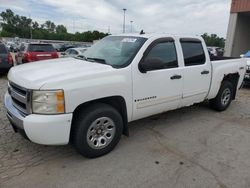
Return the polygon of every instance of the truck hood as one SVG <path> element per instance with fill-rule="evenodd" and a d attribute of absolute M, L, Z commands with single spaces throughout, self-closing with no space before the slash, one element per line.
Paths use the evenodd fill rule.
<path fill-rule="evenodd" d="M 84 75 L 95 75 L 103 72 L 107 72 L 113 69 L 111 66 L 93 62 L 90 62 L 73 58 L 58 58 L 60 59 L 55 59 L 36 62 L 21 65 L 11 68 L 8 75 L 8 80 L 16 84 L 25 88 L 32 89 L 39 89 L 47 83 L 65 80 L 65 81 L 70 80 L 77 77 L 84 77 Z"/>

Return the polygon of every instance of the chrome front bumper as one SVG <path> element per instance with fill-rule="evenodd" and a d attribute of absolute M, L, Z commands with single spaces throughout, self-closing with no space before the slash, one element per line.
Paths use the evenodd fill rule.
<path fill-rule="evenodd" d="M 11 96 L 10 96 L 8 92 L 5 94 L 4 101 L 5 107 L 7 111 L 7 117 L 14 127 L 18 128 L 23 130 L 24 128 L 23 124 L 23 120 L 25 117 L 25 115 L 20 112 L 20 111 L 15 108 L 12 102 Z"/>

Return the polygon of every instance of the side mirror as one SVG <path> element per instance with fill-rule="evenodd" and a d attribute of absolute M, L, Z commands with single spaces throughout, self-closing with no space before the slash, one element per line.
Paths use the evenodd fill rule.
<path fill-rule="evenodd" d="M 164 67 L 164 62 L 158 58 L 148 58 L 150 59 L 145 59 L 141 61 L 139 65 L 139 70 L 143 73 L 147 73 L 145 72 L 156 70 L 163 69 Z"/>

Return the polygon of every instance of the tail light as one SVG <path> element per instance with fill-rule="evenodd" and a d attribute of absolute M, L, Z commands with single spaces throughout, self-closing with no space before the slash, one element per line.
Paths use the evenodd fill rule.
<path fill-rule="evenodd" d="M 10 53 L 8 55 L 8 63 L 12 65 L 13 65 L 13 59 Z"/>
<path fill-rule="evenodd" d="M 52 58 L 59 58 L 58 54 L 59 53 L 56 52 L 52 53 Z"/>
<path fill-rule="evenodd" d="M 24 62 L 31 62 L 32 61 L 32 57 L 30 53 L 24 53 Z"/>

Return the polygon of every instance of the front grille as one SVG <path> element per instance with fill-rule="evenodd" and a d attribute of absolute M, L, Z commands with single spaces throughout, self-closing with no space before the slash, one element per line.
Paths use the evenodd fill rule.
<path fill-rule="evenodd" d="M 29 90 L 15 84 L 11 82 L 9 82 L 8 91 L 11 96 L 12 100 L 14 106 L 25 115 L 30 114 L 30 105 L 29 107 L 30 101 L 30 94 Z"/>
<path fill-rule="evenodd" d="M 26 90 L 18 88 L 18 86 L 17 86 L 12 83 L 10 83 L 10 85 L 15 91 L 24 96 L 26 96 L 27 92 Z"/>
<path fill-rule="evenodd" d="M 26 104 L 23 103 L 19 101 L 12 97 L 12 101 L 16 104 L 23 109 L 26 109 Z"/>

